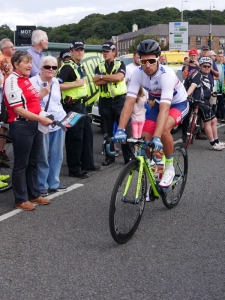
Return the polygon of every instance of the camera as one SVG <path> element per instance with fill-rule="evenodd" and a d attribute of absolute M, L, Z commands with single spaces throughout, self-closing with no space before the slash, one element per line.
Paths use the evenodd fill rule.
<path fill-rule="evenodd" d="M 190 58 L 189 63 L 193 63 L 194 61 L 195 60 L 191 59 Z"/>

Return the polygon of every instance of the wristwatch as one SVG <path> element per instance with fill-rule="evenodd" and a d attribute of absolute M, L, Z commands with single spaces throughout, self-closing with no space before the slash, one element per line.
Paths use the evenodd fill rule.
<path fill-rule="evenodd" d="M 103 75 L 101 73 L 100 78 L 101 79 L 103 79 Z"/>

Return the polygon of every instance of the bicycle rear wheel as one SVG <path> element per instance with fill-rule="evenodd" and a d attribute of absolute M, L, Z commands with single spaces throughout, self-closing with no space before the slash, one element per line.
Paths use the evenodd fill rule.
<path fill-rule="evenodd" d="M 192 145 L 193 144 L 194 134 L 196 126 L 197 119 L 197 115 L 195 114 L 194 113 L 191 124 L 189 124 L 188 131 L 187 131 L 189 135 L 188 136 L 185 146 L 186 150 L 191 142 Z"/>
<path fill-rule="evenodd" d="M 137 200 L 135 198 L 140 167 L 140 164 L 138 160 L 133 160 L 127 164 L 121 172 L 116 182 L 112 193 L 109 212 L 109 225 L 111 234 L 114 240 L 118 243 L 123 244 L 129 241 L 137 229 L 139 224 L 142 217 L 145 206 L 145 202 L 147 186 L 147 180 L 145 171 L 143 169 L 143 173 L 141 182 L 140 193 Z M 130 182 L 129 188 L 126 187 L 129 180 Z"/>
<path fill-rule="evenodd" d="M 5 150 L 4 154 L 2 153 L 0 153 L 0 175 L 8 175 L 9 177 L 9 178 L 1 182 L 7 183 L 8 185 L 4 187 L 0 188 L 0 192 L 4 192 L 12 188 L 12 172 L 14 160 L 13 148 L 11 138 L 8 136 L 0 134 L 0 139 L 3 139 L 5 143 Z"/>
<path fill-rule="evenodd" d="M 176 206 L 180 200 L 182 196 L 186 183 L 188 171 L 188 159 L 187 152 L 182 143 L 179 143 L 174 146 L 174 163 L 175 175 L 173 183 L 168 189 L 163 189 L 162 198 L 162 200 L 164 204 L 167 208 L 172 208 Z"/>

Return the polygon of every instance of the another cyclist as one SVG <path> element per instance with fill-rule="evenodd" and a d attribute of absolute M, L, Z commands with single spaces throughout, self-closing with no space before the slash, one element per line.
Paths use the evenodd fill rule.
<path fill-rule="evenodd" d="M 225 143 L 219 142 L 217 130 L 217 119 L 213 111 L 209 101 L 210 99 L 213 87 L 209 79 L 208 80 L 208 75 L 210 72 L 212 64 L 211 58 L 207 57 L 203 57 L 199 59 L 200 70 L 195 75 L 191 77 L 191 84 L 187 92 L 189 97 L 191 95 L 193 99 L 205 101 L 205 104 L 202 103 L 200 104 L 199 113 L 204 124 L 205 133 L 210 143 L 210 149 L 215 150 L 221 150 L 225 147 Z"/>
<path fill-rule="evenodd" d="M 137 96 L 140 86 L 144 88 L 149 92 L 150 98 L 152 97 L 157 100 L 145 122 L 142 135 L 144 136 L 146 140 L 152 140 L 154 143 L 155 150 L 159 151 L 163 148 L 166 158 L 165 170 L 159 186 L 163 188 L 169 187 L 173 180 L 175 173 L 173 165 L 173 155 L 174 145 L 172 136 L 170 132 L 175 125 L 179 124 L 188 112 L 189 106 L 187 99 L 187 94 L 184 87 L 172 69 L 159 63 L 158 59 L 161 53 L 161 49 L 159 45 L 155 40 L 148 39 L 143 41 L 138 45 L 137 50 L 140 56 L 140 60 L 142 67 L 134 71 L 131 80 L 131 82 L 128 89 L 127 96 L 121 115 L 118 129 L 114 137 L 116 141 L 121 142 L 126 140 L 125 127 L 131 115 Z"/>

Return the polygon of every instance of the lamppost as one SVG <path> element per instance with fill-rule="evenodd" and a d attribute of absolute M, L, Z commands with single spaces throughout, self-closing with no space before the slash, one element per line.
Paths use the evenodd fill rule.
<path fill-rule="evenodd" d="M 188 0 L 182 0 L 181 14 L 181 22 L 183 22 L 183 2 L 188 2 Z"/>
<path fill-rule="evenodd" d="M 211 3 L 213 3 L 213 8 L 215 8 L 215 4 L 214 1 L 211 1 L 210 4 L 210 20 L 209 24 L 210 22 L 209 27 L 209 47 L 211 51 L 212 39 L 211 25 L 212 23 L 212 14 Z"/>

